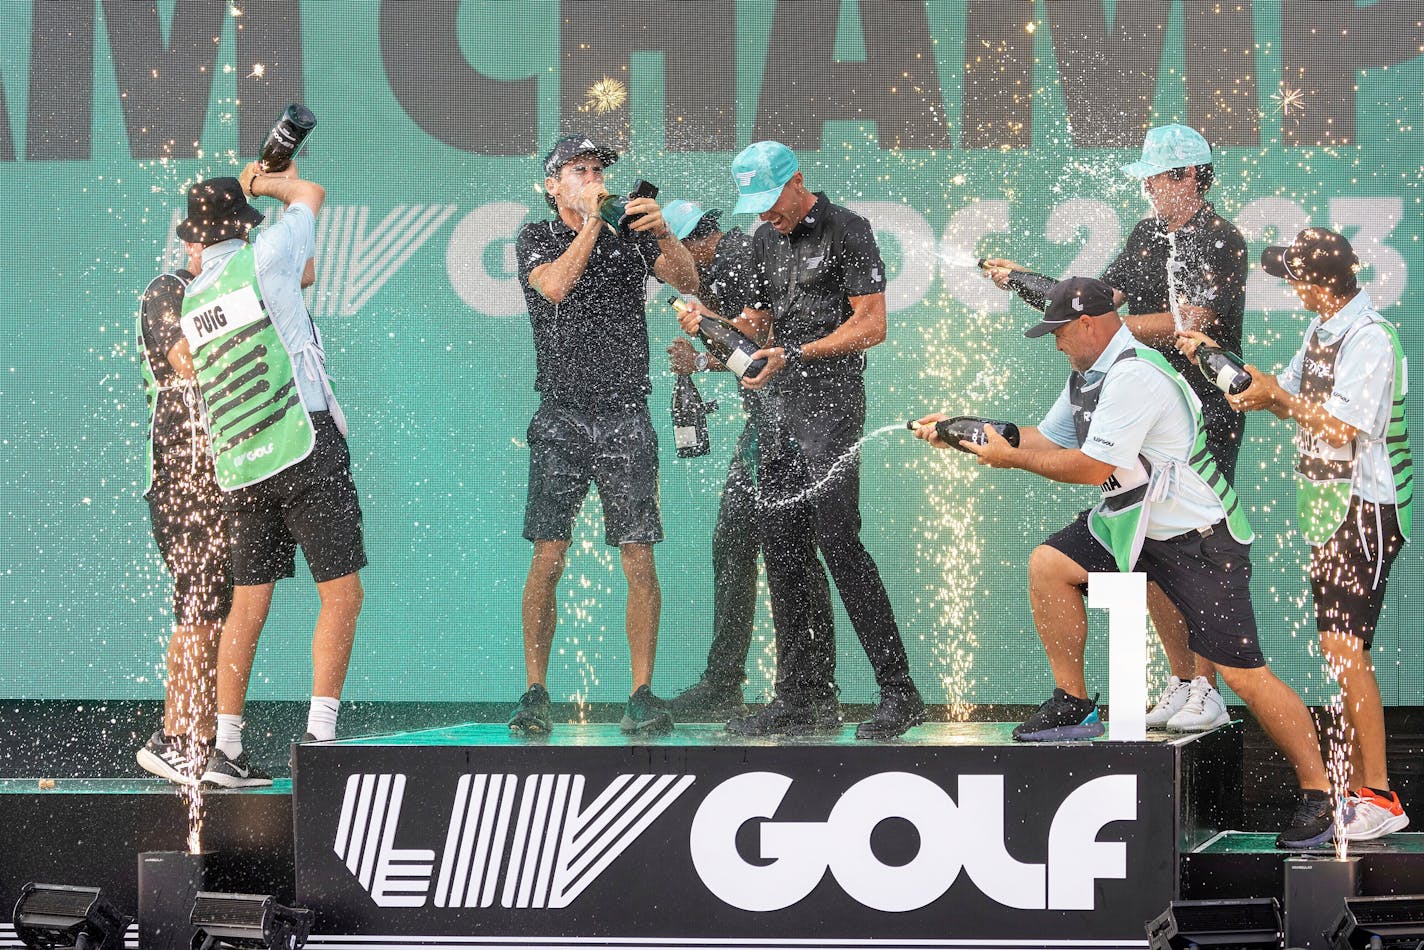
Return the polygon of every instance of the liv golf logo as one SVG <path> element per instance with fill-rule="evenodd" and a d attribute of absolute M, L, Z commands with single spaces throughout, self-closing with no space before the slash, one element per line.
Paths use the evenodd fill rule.
<path fill-rule="evenodd" d="M 1127 877 L 1127 843 L 1097 840 L 1105 825 L 1137 819 L 1137 776 L 1129 774 L 1102 775 L 1068 791 L 1053 816 L 1046 844 L 1045 863 L 1023 862 L 1010 855 L 1005 839 L 1005 791 L 1003 775 L 959 775 L 957 801 L 931 780 L 908 772 L 884 772 L 856 782 L 841 794 L 824 821 L 774 819 L 794 780 L 774 772 L 751 772 L 722 781 L 702 801 L 687 833 L 692 863 L 704 886 L 722 902 L 752 912 L 776 911 L 803 901 L 829 873 L 851 899 L 876 911 L 905 912 L 928 906 L 945 894 L 963 872 L 982 895 L 1005 907 L 1030 910 L 1095 910 L 1096 881 Z M 522 777 L 510 774 L 465 774 L 459 778 L 437 870 L 435 850 L 395 848 L 407 776 L 387 773 L 349 776 L 334 846 L 337 854 L 379 907 L 451 907 L 560 908 L 569 906 L 696 781 L 691 775 L 619 775 L 587 805 L 583 775 L 539 774 Z M 871 847 L 872 831 L 888 818 L 913 824 L 920 843 L 915 857 L 903 865 L 884 865 Z M 755 821 L 755 835 L 742 845 L 758 853 L 745 856 L 738 846 L 738 832 Z"/>

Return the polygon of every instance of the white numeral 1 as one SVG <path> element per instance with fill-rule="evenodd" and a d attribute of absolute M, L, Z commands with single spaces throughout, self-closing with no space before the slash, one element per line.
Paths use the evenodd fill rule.
<path fill-rule="evenodd" d="M 1147 700 L 1146 667 L 1146 575 L 1140 572 L 1128 573 L 1090 573 L 1088 584 L 1088 607 L 1106 609 L 1109 615 L 1109 671 L 1110 727 L 1108 738 L 1115 741 L 1143 741 L 1146 734 L 1145 713 Z"/>

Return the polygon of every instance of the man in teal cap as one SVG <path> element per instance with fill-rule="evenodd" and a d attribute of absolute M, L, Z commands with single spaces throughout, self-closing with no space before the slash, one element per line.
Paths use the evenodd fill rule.
<path fill-rule="evenodd" d="M 741 389 L 748 421 L 737 442 L 721 495 L 712 544 L 714 606 L 712 640 L 702 677 L 671 700 L 670 709 L 678 720 L 725 722 L 746 714 L 742 689 L 755 621 L 760 538 L 756 476 L 758 456 L 757 421 L 762 408 L 761 392 Z M 752 237 L 737 227 L 720 230 L 720 210 L 705 210 L 695 202 L 676 199 L 663 208 L 667 225 L 688 249 L 696 265 L 699 284 L 692 306 L 728 319 L 740 315 L 747 305 L 760 305 L 751 299 Z M 834 639 L 834 623 L 828 581 L 814 550 L 814 539 L 806 535 L 793 563 L 803 566 L 802 574 L 772 591 L 771 611 L 775 627 L 798 626 L 808 635 Z M 700 353 L 681 335 L 668 348 L 673 373 L 686 374 L 706 370 L 726 370 L 725 366 L 707 353 Z M 813 513 L 803 501 L 796 506 L 804 518 Z M 789 603 L 784 597 L 790 590 L 795 596 Z"/>
<path fill-rule="evenodd" d="M 1244 427 L 1244 416 L 1230 407 L 1223 392 L 1185 360 L 1174 344 L 1179 331 L 1202 331 L 1233 352 L 1241 352 L 1247 270 L 1246 242 L 1237 228 L 1217 214 L 1205 197 L 1214 180 L 1213 154 L 1201 133 L 1185 125 L 1169 124 L 1147 130 L 1139 160 L 1122 166 L 1122 172 L 1139 179 L 1153 213 L 1136 225 L 1121 252 L 1100 277 L 1116 291 L 1115 303 L 1126 306 L 1125 324 L 1137 339 L 1159 351 L 1186 380 L 1201 401 L 1206 430 L 1206 445 L 1227 481 L 1232 483 Z M 1171 672 L 1158 702 L 1148 714 L 1148 727 L 1183 731 L 1202 731 L 1230 721 L 1223 700 L 1215 686 L 1216 672 L 1210 662 L 1191 654 L 1185 620 L 1155 584 L 1149 586 L 1149 609 L 1168 659 Z M 995 258 L 985 261 L 987 275 L 1003 288 L 1011 271 L 1026 269 L 1011 261 Z M 1043 300 L 1023 298 L 1042 311 Z"/>
<path fill-rule="evenodd" d="M 764 394 L 767 410 L 758 421 L 764 557 L 773 598 L 791 604 L 808 596 L 795 585 L 809 567 L 798 562 L 808 534 L 813 536 L 874 670 L 881 696 L 873 718 L 857 727 L 857 738 L 880 739 L 898 736 L 925 719 L 924 703 L 910 676 L 907 656 L 878 567 L 860 540 L 858 445 L 865 422 L 864 353 L 886 339 L 885 267 L 868 221 L 806 187 L 795 153 L 779 142 L 754 143 L 737 156 L 731 168 L 740 196 L 733 212 L 759 215 L 763 223 L 752 237 L 752 302 L 734 322 L 745 335 L 763 340 L 770 331 L 773 344 L 755 354 L 767 360 L 766 369 L 741 385 Z M 757 714 L 728 723 L 729 730 L 739 734 L 768 735 L 835 730 L 840 720 L 834 675 L 835 643 L 830 633 L 789 624 L 776 624 L 778 664 L 775 700 Z M 682 316 L 684 330 L 694 331 L 697 314 Z M 807 514 L 791 501 L 805 500 L 814 510 Z"/>

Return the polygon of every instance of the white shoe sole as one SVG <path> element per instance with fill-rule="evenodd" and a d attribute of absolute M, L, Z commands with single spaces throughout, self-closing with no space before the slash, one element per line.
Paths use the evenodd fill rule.
<path fill-rule="evenodd" d="M 1204 723 L 1174 724 L 1169 721 L 1166 727 L 1169 731 L 1180 732 L 1196 732 L 1205 731 L 1225 725 L 1231 722 L 1229 713 L 1223 713 L 1219 718 Z"/>
<path fill-rule="evenodd" d="M 243 778 L 212 771 L 206 771 L 201 778 L 201 783 L 228 789 L 250 788 L 272 786 L 272 778 Z"/>
<path fill-rule="evenodd" d="M 1380 825 L 1363 833 L 1355 834 L 1343 833 L 1342 837 L 1349 841 L 1373 840 L 1404 829 L 1410 824 L 1407 814 L 1392 817 Z"/>
<path fill-rule="evenodd" d="M 145 748 L 140 748 L 136 755 L 137 764 L 146 771 L 175 784 L 191 787 L 195 786 L 197 782 L 174 769 L 160 757 Z"/>

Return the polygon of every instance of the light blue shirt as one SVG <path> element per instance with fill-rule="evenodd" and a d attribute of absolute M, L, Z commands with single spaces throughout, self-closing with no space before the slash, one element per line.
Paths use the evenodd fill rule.
<path fill-rule="evenodd" d="M 1379 326 L 1367 326 L 1350 335 L 1337 353 L 1332 393 L 1324 404 L 1325 412 L 1358 430 L 1355 442 L 1357 463 L 1352 488 L 1365 502 L 1391 504 L 1397 502 L 1394 481 L 1385 440 L 1393 398 L 1395 369 L 1393 348 L 1387 332 Z M 1302 345 L 1285 371 L 1277 377 L 1281 386 L 1292 394 L 1299 394 L 1306 350 L 1313 335 L 1325 346 L 1333 345 L 1362 322 L 1381 319 L 1366 291 L 1360 290 L 1350 302 L 1326 322 L 1317 315 L 1308 328 Z"/>
<path fill-rule="evenodd" d="M 1188 467 L 1194 440 L 1193 407 L 1189 406 L 1179 385 L 1153 365 L 1140 358 L 1113 364 L 1125 349 L 1144 346 L 1123 325 L 1084 376 L 1087 387 L 1099 381 L 1103 389 L 1089 424 L 1086 443 L 1078 444 L 1067 384 L 1038 428 L 1049 440 L 1066 448 L 1080 448 L 1086 456 L 1119 468 L 1134 468 L 1140 453 L 1152 463 L 1154 471 L 1176 466 L 1166 498 L 1149 505 L 1147 536 L 1160 541 L 1216 523 L 1225 516 L 1220 501 L 1210 487 Z"/>
<path fill-rule="evenodd" d="M 308 311 L 302 294 L 301 279 L 307 261 L 315 255 L 315 219 L 312 210 L 304 204 L 292 203 L 275 224 L 257 231 L 253 239 L 256 269 L 268 315 L 292 357 L 297 386 L 308 411 L 330 409 L 326 394 L 325 373 L 320 334 Z M 247 243 L 239 238 L 211 245 L 203 250 L 202 271 L 189 286 L 187 293 L 194 294 L 213 284 L 232 256 Z"/>

